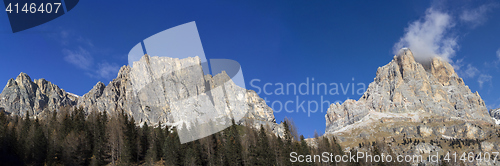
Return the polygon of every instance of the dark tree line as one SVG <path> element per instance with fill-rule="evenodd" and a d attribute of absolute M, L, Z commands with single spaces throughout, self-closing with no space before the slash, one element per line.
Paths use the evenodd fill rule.
<path fill-rule="evenodd" d="M 92 112 L 88 115 L 81 109 L 75 108 L 51 113 L 42 119 L 34 118 L 27 112 L 25 116 L 8 115 L 0 111 L 0 165 L 152 165 L 228 165 L 232 166 L 245 165 L 323 165 L 326 163 L 290 163 L 290 155 L 292 151 L 301 154 L 319 154 L 326 151 L 341 154 L 342 150 L 333 137 L 329 139 L 325 137 L 317 138 L 318 147 L 314 148 L 308 146 L 303 136 L 297 136 L 293 121 L 286 119 L 283 123 L 285 130 L 281 137 L 277 136 L 269 131 L 268 127 L 262 125 L 256 128 L 236 124 L 232 121 L 233 125 L 222 131 L 192 142 L 181 144 L 176 129 L 169 130 L 170 126 L 164 127 L 160 124 L 153 126 L 145 123 L 141 126 L 137 126 L 135 120 L 122 112 L 115 115 L 109 115 L 104 112 Z"/>

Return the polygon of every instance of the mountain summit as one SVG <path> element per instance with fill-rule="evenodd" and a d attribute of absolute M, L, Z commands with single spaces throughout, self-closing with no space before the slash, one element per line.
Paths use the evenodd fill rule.
<path fill-rule="evenodd" d="M 325 116 L 326 120 L 326 129 L 324 137 L 334 136 L 342 147 L 360 152 L 365 152 L 374 149 L 383 149 L 384 153 L 415 156 L 422 156 L 424 165 L 437 165 L 429 160 L 430 155 L 452 153 L 463 154 L 471 152 L 475 154 L 497 151 L 500 149 L 500 132 L 492 117 L 496 115 L 496 111 L 492 111 L 490 116 L 484 102 L 477 92 L 473 93 L 460 77 L 456 73 L 450 64 L 437 56 L 424 62 L 417 62 L 409 49 L 403 49 L 386 65 L 378 68 L 374 81 L 370 83 L 364 95 L 358 100 L 346 100 L 343 104 L 335 103 L 330 106 Z M 495 163 L 491 159 L 488 163 Z M 452 161 L 451 165 L 458 165 Z M 411 165 L 417 165 L 417 161 Z"/>
<path fill-rule="evenodd" d="M 44 79 L 33 80 L 25 73 L 21 72 L 16 79 L 9 79 L 0 96 L 0 108 L 3 108 L 6 112 L 17 115 L 25 115 L 25 113 L 29 111 L 31 115 L 37 115 L 47 110 L 54 110 L 68 106 L 70 107 L 76 104 L 78 96 L 64 91 L 54 84 Z"/>
<path fill-rule="evenodd" d="M 214 103 L 216 107 L 226 107 L 226 114 L 230 113 L 236 116 L 241 113 L 246 114 L 246 117 L 264 123 L 274 123 L 275 119 L 272 109 L 253 91 L 244 89 L 236 86 L 225 72 L 220 73 L 214 76 L 204 74 L 202 68 L 200 58 L 196 57 L 185 58 L 183 59 L 164 57 L 160 57 L 145 55 L 138 61 L 133 63 L 133 67 L 127 66 L 123 66 L 120 70 L 116 79 L 112 80 L 107 86 L 100 82 L 95 85 L 88 93 L 79 98 L 77 106 L 83 108 L 87 111 L 106 111 L 110 113 L 122 110 L 131 115 L 141 124 L 145 122 L 156 124 L 160 122 L 164 123 L 173 123 L 198 116 L 202 116 L 205 114 L 195 115 L 190 114 L 189 110 L 203 109 Z M 238 96 L 246 96 L 246 99 L 242 99 L 244 103 L 238 103 L 234 104 L 232 100 Z M 220 86 L 224 88 L 218 90 L 210 90 Z M 204 98 L 210 96 L 210 100 L 201 100 Z M 182 99 L 186 99 L 182 102 L 176 102 Z"/>
<path fill-rule="evenodd" d="M 374 82 L 370 83 L 365 93 L 358 101 L 352 100 L 347 100 L 341 104 L 332 104 L 325 115 L 326 121 L 326 133 L 331 133 L 361 120 L 368 115 L 395 116 L 417 115 L 421 117 L 438 116 L 451 117 L 463 119 L 474 119 L 492 123 L 494 121 L 489 114 L 484 102 L 477 92 L 472 93 L 468 86 L 465 85 L 463 79 L 458 76 L 451 65 L 447 62 L 438 57 L 432 58 L 427 64 L 423 64 L 416 62 L 412 52 L 409 49 L 405 48 L 400 50 L 398 55 L 395 55 L 392 61 L 386 65 L 378 68 Z"/>
<path fill-rule="evenodd" d="M 160 123 L 175 126 L 183 123 L 187 125 L 194 122 L 201 123 L 218 122 L 215 126 L 219 125 L 221 130 L 232 122 L 226 118 L 236 119 L 236 123 L 241 124 L 247 121 L 254 127 L 260 127 L 261 124 L 269 126 L 275 133 L 283 133 L 283 127 L 277 124 L 272 109 L 254 91 L 245 89 L 236 85 L 224 70 L 214 76 L 203 73 L 200 57 L 190 57 L 182 59 L 144 55 L 139 61 L 134 62 L 132 66 L 122 66 L 117 76 L 107 85 L 99 81 L 90 91 L 81 97 L 67 92 L 48 81 L 41 79 L 32 81 L 28 74 L 22 73 L 15 79 L 10 79 L 0 95 L 0 110 L 11 114 L 22 115 L 29 111 L 30 115 L 41 116 L 46 111 L 56 111 L 62 108 L 81 107 L 87 113 L 93 111 L 106 112 L 111 115 L 123 111 L 135 119 L 139 125 L 146 123 L 155 125 Z"/>

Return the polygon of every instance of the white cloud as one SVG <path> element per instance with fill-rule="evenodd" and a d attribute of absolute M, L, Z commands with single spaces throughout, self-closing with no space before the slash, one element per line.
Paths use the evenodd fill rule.
<path fill-rule="evenodd" d="M 458 48 L 457 41 L 457 37 L 450 35 L 448 31 L 455 26 L 450 15 L 446 13 L 435 10 L 432 7 L 427 10 L 424 18 L 416 21 L 410 24 L 408 28 L 405 29 L 406 33 L 400 40 L 399 42 L 394 45 L 394 53 L 396 54 L 401 48 L 405 47 L 409 47 L 412 51 L 414 56 L 417 61 L 422 62 L 428 61 L 432 57 L 438 56 L 446 60 L 451 62 L 451 58 L 455 55 L 456 49 Z"/>
<path fill-rule="evenodd" d="M 67 62 L 71 64 L 76 67 L 84 70 L 86 75 L 95 78 L 100 78 L 109 79 L 115 77 L 120 68 L 117 64 L 113 63 L 109 63 L 104 61 L 99 62 L 99 60 L 94 60 L 93 56 L 99 48 L 96 48 L 91 40 L 87 38 L 83 37 L 79 35 L 73 31 L 69 30 L 61 30 L 58 34 L 51 36 L 58 40 L 64 48 L 62 52 L 64 56 L 63 59 Z M 72 49 L 66 48 L 70 46 L 76 47 L 78 49 Z"/>
<path fill-rule="evenodd" d="M 94 47 L 94 45 L 90 39 L 79 36 L 76 41 L 80 42 L 80 43 L 88 46 L 89 47 Z"/>
<path fill-rule="evenodd" d="M 499 69 L 500 65 L 499 67 L 500 61 L 500 48 L 495 52 L 496 58 L 497 59 L 491 60 L 484 62 L 484 66 L 488 68 L 496 69 L 498 72 L 500 68 Z"/>
<path fill-rule="evenodd" d="M 480 86 L 481 89 L 483 85 L 483 84 L 487 82 L 490 82 L 491 84 L 492 77 L 491 75 L 485 74 L 481 74 L 478 79 L 478 82 Z"/>
<path fill-rule="evenodd" d="M 464 66 L 463 62 L 464 58 L 460 59 L 459 59 L 451 63 L 450 63 L 453 67 L 455 71 L 456 69 L 456 71 L 460 70 L 462 66 Z"/>
<path fill-rule="evenodd" d="M 487 102 L 488 103 L 490 104 L 486 105 L 488 109 L 495 109 L 500 108 L 500 98 L 497 99 L 493 102 Z M 486 100 L 485 102 L 486 104 Z"/>
<path fill-rule="evenodd" d="M 464 78 L 473 78 L 475 75 L 479 73 L 479 70 L 475 67 L 470 64 L 469 65 L 468 63 L 467 68 L 464 73 Z"/>
<path fill-rule="evenodd" d="M 80 49 L 75 50 L 63 49 L 63 54 L 65 55 L 64 60 L 82 69 L 89 69 L 92 64 L 93 60 L 93 59 L 89 52 L 85 49 L 81 47 L 78 48 Z"/>
<path fill-rule="evenodd" d="M 462 58 L 452 62 L 451 63 L 454 69 L 459 76 L 463 78 L 474 78 L 478 74 L 480 73 L 479 69 L 474 66 L 471 64 L 467 64 L 465 68 L 464 66 L 465 66 L 464 62 L 464 58 Z"/>
<path fill-rule="evenodd" d="M 98 63 L 98 67 L 96 71 L 96 75 L 101 78 L 112 78 L 116 77 L 117 74 L 120 68 L 119 66 L 113 63 L 114 64 L 106 63 L 108 62 L 104 62 L 99 64 Z"/>
<path fill-rule="evenodd" d="M 500 62 L 500 47 L 496 52 L 497 57 Z"/>
<path fill-rule="evenodd" d="M 487 21 L 486 14 L 486 13 L 496 6 L 496 4 L 484 4 L 486 5 L 481 5 L 480 7 L 473 9 L 467 10 L 463 10 L 463 11 L 459 18 L 460 18 L 461 21 L 468 23 L 474 28 L 482 24 Z"/>

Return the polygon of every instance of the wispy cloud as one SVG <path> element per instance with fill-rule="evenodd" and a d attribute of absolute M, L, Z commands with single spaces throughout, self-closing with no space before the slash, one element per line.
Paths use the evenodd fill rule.
<path fill-rule="evenodd" d="M 459 70 L 464 66 L 464 61 L 463 63 L 464 58 L 460 58 L 462 59 L 459 59 L 455 61 L 452 63 L 450 64 L 453 66 L 454 70 L 458 71 Z"/>
<path fill-rule="evenodd" d="M 84 69 L 90 69 L 91 66 L 93 62 L 93 59 L 89 52 L 85 49 L 81 47 L 78 47 L 80 48 L 75 50 L 63 49 L 62 51 L 65 56 L 64 55 L 64 60 L 67 62 L 72 64 L 79 68 Z"/>
<path fill-rule="evenodd" d="M 472 78 L 476 76 L 476 74 L 480 73 L 479 72 L 479 70 L 475 67 L 470 64 L 468 64 L 463 76 L 465 78 Z"/>
<path fill-rule="evenodd" d="M 500 70 L 500 47 L 499 50 L 498 48 L 494 54 L 495 55 L 494 60 L 491 60 L 484 62 L 484 66 L 487 68 L 496 70 L 498 73 Z"/>
<path fill-rule="evenodd" d="M 486 68 L 494 66 L 498 69 L 498 64 L 500 64 L 500 48 L 496 52 L 496 59 L 485 62 L 485 66 L 479 68 L 470 63 L 464 62 L 464 56 L 459 59 L 454 59 L 456 53 L 460 48 L 459 39 L 468 33 L 461 33 L 467 29 L 462 27 L 469 27 L 473 29 L 486 23 L 488 19 L 488 14 L 495 8 L 499 6 L 498 3 L 480 4 L 475 6 L 469 1 L 465 2 L 447 1 L 431 1 L 431 6 L 425 12 L 424 16 L 417 20 L 410 22 L 405 29 L 405 33 L 393 47 L 393 53 L 396 54 L 401 48 L 406 47 L 411 49 L 416 60 L 423 64 L 433 57 L 440 57 L 450 63 L 462 78 L 476 79 L 479 84 L 479 88 L 483 89 L 483 85 L 487 84 L 491 87 L 493 86 L 492 81 L 493 77 Z"/>
<path fill-rule="evenodd" d="M 455 53 L 457 48 L 458 50 L 457 37 L 449 33 L 450 29 L 455 26 L 451 16 L 447 13 L 436 10 L 431 7 L 425 11 L 425 17 L 419 20 L 412 22 L 405 30 L 406 32 L 404 36 L 394 45 L 393 50 L 395 54 L 403 47 L 409 47 L 412 51 L 417 61 L 422 62 L 428 61 L 432 57 L 438 56 L 450 62 Z"/>
<path fill-rule="evenodd" d="M 85 38 L 81 36 L 80 35 L 77 39 L 77 41 L 83 44 L 88 46 L 89 47 L 94 47 L 94 46 L 93 42 L 89 39 Z"/>
<path fill-rule="evenodd" d="M 496 54 L 498 59 L 496 60 L 500 61 L 500 47 L 496 52 Z"/>
<path fill-rule="evenodd" d="M 494 4 L 485 4 L 483 5 L 482 5 L 477 8 L 473 9 L 469 9 L 463 10 L 459 18 L 462 21 L 469 24 L 472 28 L 474 28 L 484 23 L 487 19 L 486 14 L 498 5 Z"/>
<path fill-rule="evenodd" d="M 480 72 L 480 70 L 476 67 L 471 64 L 467 64 L 465 68 L 461 68 L 466 65 L 464 63 L 464 58 L 462 58 L 457 60 L 451 63 L 454 69 L 460 77 L 465 78 L 473 78 L 477 76 Z"/>
<path fill-rule="evenodd" d="M 105 61 L 98 62 L 98 60 L 94 60 L 94 55 L 98 53 L 98 48 L 94 46 L 93 42 L 89 39 L 77 34 L 74 31 L 61 29 L 59 33 L 51 36 L 56 40 L 60 42 L 61 46 L 63 46 L 62 52 L 64 56 L 63 59 L 67 62 L 78 68 L 83 69 L 88 76 L 95 78 L 102 78 L 107 79 L 114 78 L 119 71 L 119 67 L 117 64 L 105 62 Z"/>
<path fill-rule="evenodd" d="M 491 103 L 486 105 L 488 109 L 495 109 L 500 108 L 500 98 L 497 99 L 493 102 L 489 102 L 487 103 Z M 491 104 L 492 103 L 494 104 Z"/>
<path fill-rule="evenodd" d="M 492 76 L 487 74 L 481 74 L 478 79 L 478 82 L 480 86 L 480 88 L 482 88 L 484 83 L 489 82 L 491 85 Z"/>
<path fill-rule="evenodd" d="M 97 76 L 101 78 L 111 78 L 115 77 L 120 68 L 121 67 L 116 64 L 112 63 L 102 62 L 104 63 L 99 63 L 96 72 L 95 71 L 96 75 Z"/>
<path fill-rule="evenodd" d="M 483 72 L 471 64 L 464 65 L 463 58 L 453 61 L 452 59 L 460 47 L 458 43 L 460 26 L 470 26 L 474 28 L 485 23 L 487 20 L 487 14 L 494 8 L 498 6 L 496 3 L 482 5 L 476 8 L 464 7 L 457 10 L 450 9 L 449 12 L 446 8 L 448 2 L 444 2 L 442 3 L 435 3 L 426 10 L 424 17 L 418 20 L 411 22 L 405 30 L 405 33 L 398 42 L 394 44 L 393 50 L 395 54 L 403 47 L 407 47 L 411 49 L 416 60 L 422 63 L 426 62 L 433 57 L 440 57 L 451 63 L 460 76 L 466 78 L 476 78 L 481 89 L 485 83 L 492 84 L 492 76 Z M 496 52 L 499 63 L 500 61 L 500 49 Z"/>
<path fill-rule="evenodd" d="M 70 32 L 66 30 L 61 30 L 59 34 L 56 34 L 56 39 L 63 45 L 67 45 L 69 44 L 69 40 Z"/>

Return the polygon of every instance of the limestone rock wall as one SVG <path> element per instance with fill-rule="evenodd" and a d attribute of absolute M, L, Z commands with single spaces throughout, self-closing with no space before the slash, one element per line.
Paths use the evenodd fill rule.
<path fill-rule="evenodd" d="M 102 83 L 97 83 L 89 92 L 78 99 L 77 106 L 83 108 L 87 111 L 106 111 L 109 113 L 114 113 L 122 110 L 131 115 L 141 124 L 145 122 L 152 124 L 162 123 L 167 124 L 185 121 L 191 121 L 196 120 L 202 123 L 203 119 L 212 119 L 213 115 L 222 115 L 242 120 L 236 123 L 242 124 L 244 120 L 251 119 L 254 126 L 267 125 L 278 130 L 279 126 L 275 122 L 273 111 L 254 91 L 244 89 L 234 84 L 229 76 L 224 72 L 217 74 L 214 76 L 204 74 L 201 65 L 201 60 L 197 57 L 181 59 L 164 57 L 151 57 L 146 55 L 136 62 L 131 66 L 123 66 L 120 70 L 117 78 L 112 81 L 106 86 Z M 199 112 L 185 110 L 200 110 Z M 214 106 L 216 109 L 207 109 Z"/>
<path fill-rule="evenodd" d="M 409 49 L 402 49 L 398 55 L 394 56 L 393 60 L 387 65 L 378 68 L 376 76 L 373 82 L 369 84 L 367 90 L 364 94 L 358 101 L 352 100 L 348 100 L 341 104 L 332 104 L 329 108 L 325 116 L 326 120 L 326 133 L 337 131 L 341 128 L 359 121 L 371 112 L 407 113 L 410 112 L 424 112 L 428 114 L 435 115 L 480 120 L 491 122 L 492 121 L 484 102 L 477 92 L 472 93 L 468 86 L 465 85 L 463 81 L 455 72 L 452 66 L 447 62 L 437 57 L 433 58 L 424 64 L 416 62 L 412 53 Z"/>
<path fill-rule="evenodd" d="M 237 86 L 225 72 L 219 73 L 214 76 L 203 73 L 200 58 L 196 57 L 181 59 L 165 57 L 152 57 L 145 55 L 131 66 L 122 66 L 116 78 L 107 85 L 99 81 L 87 94 L 79 96 L 66 92 L 50 82 L 42 79 L 32 81 L 28 74 L 22 73 L 15 79 L 10 79 L 0 95 L 0 110 L 14 115 L 25 115 L 26 111 L 30 111 L 31 115 L 38 115 L 48 110 L 58 110 L 64 107 L 82 107 L 86 113 L 93 111 L 105 111 L 109 114 L 115 114 L 123 111 L 131 116 L 141 125 L 145 122 L 155 125 L 159 123 L 172 125 L 175 123 L 187 121 L 201 123 L 205 123 L 212 120 L 221 122 L 220 117 L 231 117 L 237 119 L 241 119 L 238 124 L 251 121 L 253 126 L 258 127 L 262 124 L 269 126 L 276 133 L 284 132 L 282 126 L 275 123 L 273 111 L 255 92 Z"/>

